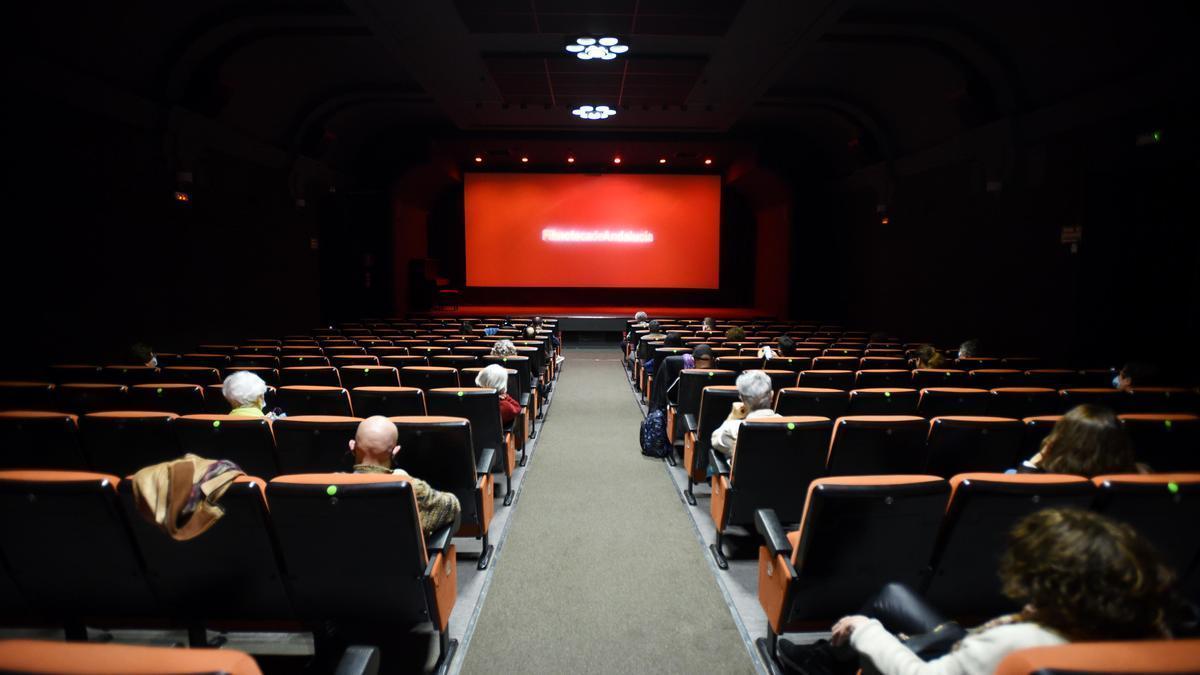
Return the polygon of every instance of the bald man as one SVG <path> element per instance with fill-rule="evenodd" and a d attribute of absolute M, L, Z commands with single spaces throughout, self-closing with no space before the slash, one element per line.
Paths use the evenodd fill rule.
<path fill-rule="evenodd" d="M 362 421 L 357 429 L 355 438 L 349 442 L 349 447 L 355 458 L 354 473 L 389 473 L 403 478 L 411 484 L 414 490 L 423 532 L 427 536 L 441 528 L 458 521 L 461 509 L 458 499 L 453 493 L 437 491 L 423 480 L 413 477 L 402 469 L 392 469 L 392 461 L 401 448 L 397 443 L 397 430 L 394 424 L 384 416 L 373 416 Z"/>

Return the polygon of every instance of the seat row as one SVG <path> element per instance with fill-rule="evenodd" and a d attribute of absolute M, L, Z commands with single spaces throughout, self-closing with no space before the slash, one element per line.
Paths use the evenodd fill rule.
<path fill-rule="evenodd" d="M 9 626 L 62 626 L 70 639 L 83 639 L 86 627 L 187 627 L 193 646 L 205 646 L 205 629 L 253 625 L 259 629 L 328 631 L 332 627 L 349 636 L 362 626 L 400 634 L 429 623 L 440 636 L 443 657 L 451 650 L 446 628 L 456 600 L 457 568 L 451 525 L 424 538 L 412 485 L 391 475 L 334 473 L 281 476 L 268 482 L 252 476 L 239 477 L 220 499 L 224 515 L 207 533 L 186 542 L 176 542 L 138 514 L 130 482 L 113 475 L 86 472 L 0 471 L 0 546 L 5 564 L 0 570 L 0 621 Z"/>
<path fill-rule="evenodd" d="M 854 612 L 887 582 L 902 582 L 920 591 L 933 605 L 960 621 L 975 621 L 1020 609 L 1002 595 L 997 568 L 1010 528 L 1023 517 L 1042 508 L 1088 508 L 1127 523 L 1153 544 L 1180 576 L 1182 590 L 1194 599 L 1200 591 L 1200 532 L 1189 525 L 1200 519 L 1200 473 L 1100 476 L 1093 479 L 1063 475 L 960 474 L 948 479 L 924 475 L 826 477 L 780 489 L 788 479 L 761 466 L 744 474 L 744 466 L 716 476 L 713 502 L 719 533 L 736 526 L 754 528 L 764 539 L 759 551 L 758 596 L 767 617 L 771 638 L 784 632 L 827 627 L 833 619 Z M 721 535 L 713 546 L 714 555 L 720 556 Z M 782 525 L 787 523 L 800 525 L 790 533 Z"/>

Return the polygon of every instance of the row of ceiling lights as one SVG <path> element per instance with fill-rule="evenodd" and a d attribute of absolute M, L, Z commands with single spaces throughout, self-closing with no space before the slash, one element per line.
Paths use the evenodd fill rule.
<path fill-rule="evenodd" d="M 622 164 L 622 159 L 620 155 L 615 155 L 612 159 L 612 163 L 618 165 Z M 481 165 L 484 161 L 483 155 L 474 155 L 474 162 Z M 568 155 L 566 159 L 566 164 L 573 164 L 577 161 L 574 155 Z M 702 161 L 705 166 L 711 166 L 714 160 L 709 156 Z M 665 165 L 669 162 L 666 157 L 660 157 L 657 163 L 661 165 Z M 520 158 L 520 162 L 524 164 L 529 163 L 529 157 L 523 154 Z"/>
<path fill-rule="evenodd" d="M 609 61 L 615 59 L 617 55 L 626 53 L 630 48 L 626 45 L 622 44 L 618 38 L 610 36 L 581 36 L 565 46 L 565 50 L 583 60 L 596 60 Z M 616 115 L 617 111 L 613 107 L 606 105 L 582 105 L 572 110 L 572 114 L 583 120 L 603 120 Z"/>

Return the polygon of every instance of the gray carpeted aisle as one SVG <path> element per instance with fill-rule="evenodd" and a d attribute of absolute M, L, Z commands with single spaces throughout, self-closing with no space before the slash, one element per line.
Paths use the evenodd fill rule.
<path fill-rule="evenodd" d="M 615 347 L 572 350 L 556 388 L 552 412 L 545 425 L 504 547 L 461 669 L 466 673 L 656 672 L 667 673 L 753 673 L 753 664 L 711 573 L 679 497 L 659 461 L 641 457 L 636 436 L 641 415 L 631 395 Z"/>

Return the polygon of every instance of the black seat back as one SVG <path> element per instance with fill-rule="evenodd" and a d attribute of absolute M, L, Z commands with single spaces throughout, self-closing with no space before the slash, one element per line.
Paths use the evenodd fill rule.
<path fill-rule="evenodd" d="M 948 478 L 959 473 L 974 472 L 1001 472 L 1014 467 L 1022 460 L 1021 454 L 1024 428 L 1020 420 L 994 417 L 947 416 L 931 419 L 927 442 L 928 454 L 926 473 Z"/>
<path fill-rule="evenodd" d="M 359 366 L 343 366 L 339 368 L 339 375 L 344 387 L 349 390 L 359 387 L 370 386 L 399 387 L 399 370 L 392 366 Z"/>
<path fill-rule="evenodd" d="M 701 394 L 693 459 L 693 466 L 684 468 L 689 470 L 693 475 L 703 475 L 709 464 L 709 453 L 712 433 L 723 423 L 730 413 L 733 403 L 740 401 L 736 386 L 730 385 L 705 386 Z"/>
<path fill-rule="evenodd" d="M 349 394 L 345 389 L 338 387 L 293 385 L 281 387 L 276 392 L 277 403 L 289 417 L 300 416 L 352 416 L 352 408 Z"/>
<path fill-rule="evenodd" d="M 461 505 L 461 523 L 466 527 L 474 526 L 480 532 L 486 531 L 493 504 L 480 502 L 475 450 L 472 442 L 470 422 L 465 418 L 437 416 L 398 416 L 390 418 L 397 428 L 400 451 L 395 458 L 394 465 L 427 482 L 435 489 L 454 493 Z"/>
<path fill-rule="evenodd" d="M 134 499 L 131 481 L 122 481 L 118 490 L 134 538 L 146 564 L 150 584 L 159 600 L 173 618 L 191 620 L 286 619 L 292 615 L 285 579 L 264 494 L 266 483 L 259 477 L 242 476 L 230 485 L 219 501 L 224 514 L 205 534 L 187 541 L 176 541 L 139 514 Z"/>
<path fill-rule="evenodd" d="M 17 381 L 2 381 L 0 385 L 0 411 L 11 410 L 32 410 L 53 411 L 57 410 L 55 400 L 55 387 L 53 383 L 49 382 Z"/>
<path fill-rule="evenodd" d="M 739 431 L 730 476 L 731 491 L 723 525 L 752 525 L 756 509 L 772 508 L 782 523 L 798 523 L 803 513 L 805 496 L 810 482 L 823 476 L 832 421 L 821 417 L 767 417 L 747 420 Z"/>
<path fill-rule="evenodd" d="M 271 423 L 265 418 L 246 417 L 226 415 L 202 414 L 179 417 L 174 422 L 175 433 L 179 443 L 181 454 L 192 454 L 211 459 L 223 459 L 235 462 L 246 474 L 269 480 L 280 473 Z"/>
<path fill-rule="evenodd" d="M 202 386 L 190 384 L 158 383 L 160 384 L 141 384 L 130 387 L 127 398 L 129 408 L 135 410 L 171 412 L 181 415 L 203 413 L 206 407 Z"/>
<path fill-rule="evenodd" d="M 276 420 L 273 424 L 280 470 L 280 474 L 316 473 L 353 470 L 354 457 L 349 448 L 349 441 L 353 439 L 361 419 L 355 417 L 314 415 L 291 417 Z"/>
<path fill-rule="evenodd" d="M 918 394 L 916 390 L 905 388 L 868 388 L 851 390 L 849 394 L 849 404 L 846 415 L 915 415 L 917 410 Z"/>
<path fill-rule="evenodd" d="M 400 372 L 400 379 L 403 386 L 420 388 L 427 393 L 432 389 L 438 388 L 457 387 L 459 383 L 458 372 L 452 368 L 427 366 L 404 366 Z"/>
<path fill-rule="evenodd" d="M 127 409 L 126 403 L 127 387 L 119 384 L 89 383 L 67 383 L 58 386 L 56 392 L 57 404 L 62 411 L 81 415 L 93 412 Z"/>
<path fill-rule="evenodd" d="M 777 393 L 775 401 L 775 411 L 782 416 L 821 416 L 835 419 L 845 415 L 849 404 L 848 394 L 845 390 L 826 388 L 805 387 L 783 388 Z"/>
<path fill-rule="evenodd" d="M 1185 471 L 1200 471 L 1200 416 L 1185 414 L 1145 414 L 1120 414 L 1120 419 L 1133 444 L 1137 460 L 1146 464 L 1156 472 Z"/>
<path fill-rule="evenodd" d="M 467 387 L 465 388 L 442 388 L 430 390 L 427 394 L 427 404 L 430 415 L 463 418 L 469 420 L 475 456 L 479 457 L 483 448 L 492 448 L 495 452 L 493 468 L 499 468 L 504 461 L 505 435 L 499 412 L 499 397 L 495 390 L 488 388 Z"/>
<path fill-rule="evenodd" d="M 925 465 L 925 440 L 927 433 L 927 423 L 924 418 L 904 415 L 846 416 L 836 420 L 829 450 L 827 473 L 831 476 L 904 474 L 918 474 Z"/>
<path fill-rule="evenodd" d="M 1130 525 L 1163 555 L 1165 562 L 1183 578 L 1200 555 L 1200 538 L 1190 524 L 1200 523 L 1200 473 L 1170 473 L 1166 474 L 1129 474 L 1098 476 L 1092 480 L 1097 489 L 1093 510 Z"/>
<path fill-rule="evenodd" d="M 1042 387 L 1000 387 L 990 390 L 988 405 L 988 415 L 1021 419 L 1034 416 L 1060 414 L 1062 402 L 1056 390 Z"/>
<path fill-rule="evenodd" d="M 426 414 L 424 391 L 415 387 L 358 387 L 350 391 L 353 408 L 357 415 L 362 418 L 380 415 L 387 417 L 402 416 L 421 416 Z"/>
<path fill-rule="evenodd" d="M 81 438 L 92 469 L 122 477 L 134 474 L 141 468 L 176 458 L 181 455 L 174 429 L 175 414 L 144 411 L 115 411 L 86 414 L 81 422 Z"/>
<path fill-rule="evenodd" d="M 70 414 L 45 411 L 0 411 L 0 469 L 35 468 L 75 470 L 85 470 L 90 466 L 80 444 L 78 428 L 78 417 Z"/>

